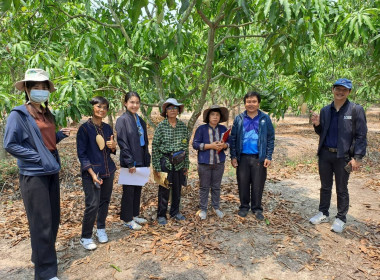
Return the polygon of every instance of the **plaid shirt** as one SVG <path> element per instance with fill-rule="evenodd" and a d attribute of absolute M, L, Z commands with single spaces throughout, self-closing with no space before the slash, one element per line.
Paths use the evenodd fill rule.
<path fill-rule="evenodd" d="M 189 136 L 187 126 L 181 121 L 177 119 L 177 123 L 175 129 L 170 125 L 167 119 L 166 119 L 159 123 L 155 131 L 152 144 L 152 162 L 154 170 L 161 171 L 160 159 L 166 154 L 183 150 L 186 152 L 186 157 L 184 161 L 174 166 L 176 171 L 182 168 L 189 169 L 189 151 L 188 147 L 189 143 Z M 172 171 L 172 166 L 167 158 L 165 164 L 168 169 Z"/>

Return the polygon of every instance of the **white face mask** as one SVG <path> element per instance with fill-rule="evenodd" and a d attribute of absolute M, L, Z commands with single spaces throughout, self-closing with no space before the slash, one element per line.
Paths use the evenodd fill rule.
<path fill-rule="evenodd" d="M 31 101 L 35 102 L 36 103 L 43 103 L 48 100 L 50 92 L 47 90 L 40 90 L 32 89 L 30 93 L 30 97 Z"/>

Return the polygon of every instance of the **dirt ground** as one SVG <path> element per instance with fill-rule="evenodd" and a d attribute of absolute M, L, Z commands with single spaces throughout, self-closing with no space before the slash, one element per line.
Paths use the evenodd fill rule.
<path fill-rule="evenodd" d="M 84 205 L 78 164 L 74 148 L 75 138 L 71 138 L 59 147 L 63 162 L 61 192 L 62 219 L 57 242 L 59 264 L 58 278 L 63 279 L 149 279 L 191 280 L 206 279 L 212 280 L 234 279 L 380 279 L 380 107 L 368 109 L 369 144 L 368 153 L 361 171 L 351 175 L 349 183 L 350 203 L 347 226 L 343 234 L 337 234 L 330 231 L 331 222 L 314 226 L 307 220 L 318 211 L 320 182 L 317 167 L 316 151 L 318 139 L 306 117 L 288 116 L 276 123 L 276 143 L 273 163 L 269 170 L 263 198 L 265 221 L 258 222 L 251 213 L 245 218 L 240 218 L 237 214 L 239 203 L 235 172 L 227 162 L 222 185 L 221 207 L 227 215 L 220 221 L 210 209 L 207 220 L 201 222 L 196 216 L 198 201 L 198 181 L 196 171 L 196 153 L 191 149 L 191 167 L 188 187 L 184 188 L 181 202 L 182 212 L 188 219 L 183 222 L 170 221 L 166 227 L 160 227 L 155 220 L 157 205 L 157 186 L 149 182 L 143 189 L 141 214 L 150 221 L 139 231 L 132 231 L 123 227 L 118 216 L 122 188 L 115 183 L 107 226 L 110 241 L 106 244 L 100 244 L 94 252 L 85 251 L 79 243 Z M 33 279 L 34 269 L 30 261 L 31 249 L 26 218 L 16 181 L 2 191 L 0 201 L 0 279 Z M 336 196 L 334 191 L 330 213 L 332 218 L 336 213 Z"/>

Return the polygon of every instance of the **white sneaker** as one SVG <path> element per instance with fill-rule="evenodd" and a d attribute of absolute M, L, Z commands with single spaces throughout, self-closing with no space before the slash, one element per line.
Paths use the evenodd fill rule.
<path fill-rule="evenodd" d="M 222 219 L 223 218 L 225 214 L 219 209 L 214 209 L 215 214 L 219 217 L 218 218 Z"/>
<path fill-rule="evenodd" d="M 97 229 L 96 235 L 98 239 L 99 243 L 107 243 L 108 241 L 108 237 L 106 232 L 105 229 Z"/>
<path fill-rule="evenodd" d="M 94 250 L 98 247 L 97 246 L 94 242 L 92 238 L 81 238 L 80 240 L 80 244 L 87 250 Z"/>
<path fill-rule="evenodd" d="M 328 217 L 321 212 L 318 213 L 318 214 L 314 216 L 309 220 L 310 222 L 311 223 L 315 225 L 317 224 L 324 223 L 329 221 L 329 217 Z"/>
<path fill-rule="evenodd" d="M 203 210 L 201 210 L 198 215 L 199 216 L 201 220 L 205 220 L 207 217 L 207 212 Z"/>
<path fill-rule="evenodd" d="M 134 217 L 133 216 L 133 220 L 137 223 L 140 224 L 144 224 L 148 222 L 146 219 L 138 217 L 138 216 Z"/>
<path fill-rule="evenodd" d="M 59 280 L 59 278 L 55 277 L 52 278 L 48 280 Z"/>
<path fill-rule="evenodd" d="M 133 230 L 139 230 L 143 227 L 137 223 L 133 220 L 129 222 L 124 224 L 124 226 L 125 226 Z"/>
<path fill-rule="evenodd" d="M 345 225 L 345 223 L 343 221 L 338 218 L 337 217 L 334 221 L 334 222 L 331 227 L 331 231 L 333 231 L 337 233 L 342 233 L 344 229 Z"/>

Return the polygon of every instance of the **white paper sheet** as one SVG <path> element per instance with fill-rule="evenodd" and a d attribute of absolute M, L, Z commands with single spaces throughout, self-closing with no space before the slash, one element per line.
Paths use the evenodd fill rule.
<path fill-rule="evenodd" d="M 119 177 L 118 184 L 125 185 L 130 185 L 143 186 L 148 182 L 150 175 L 150 168 L 148 167 L 137 167 L 135 173 L 129 173 L 129 169 L 127 168 L 120 168 L 120 173 Z"/>

